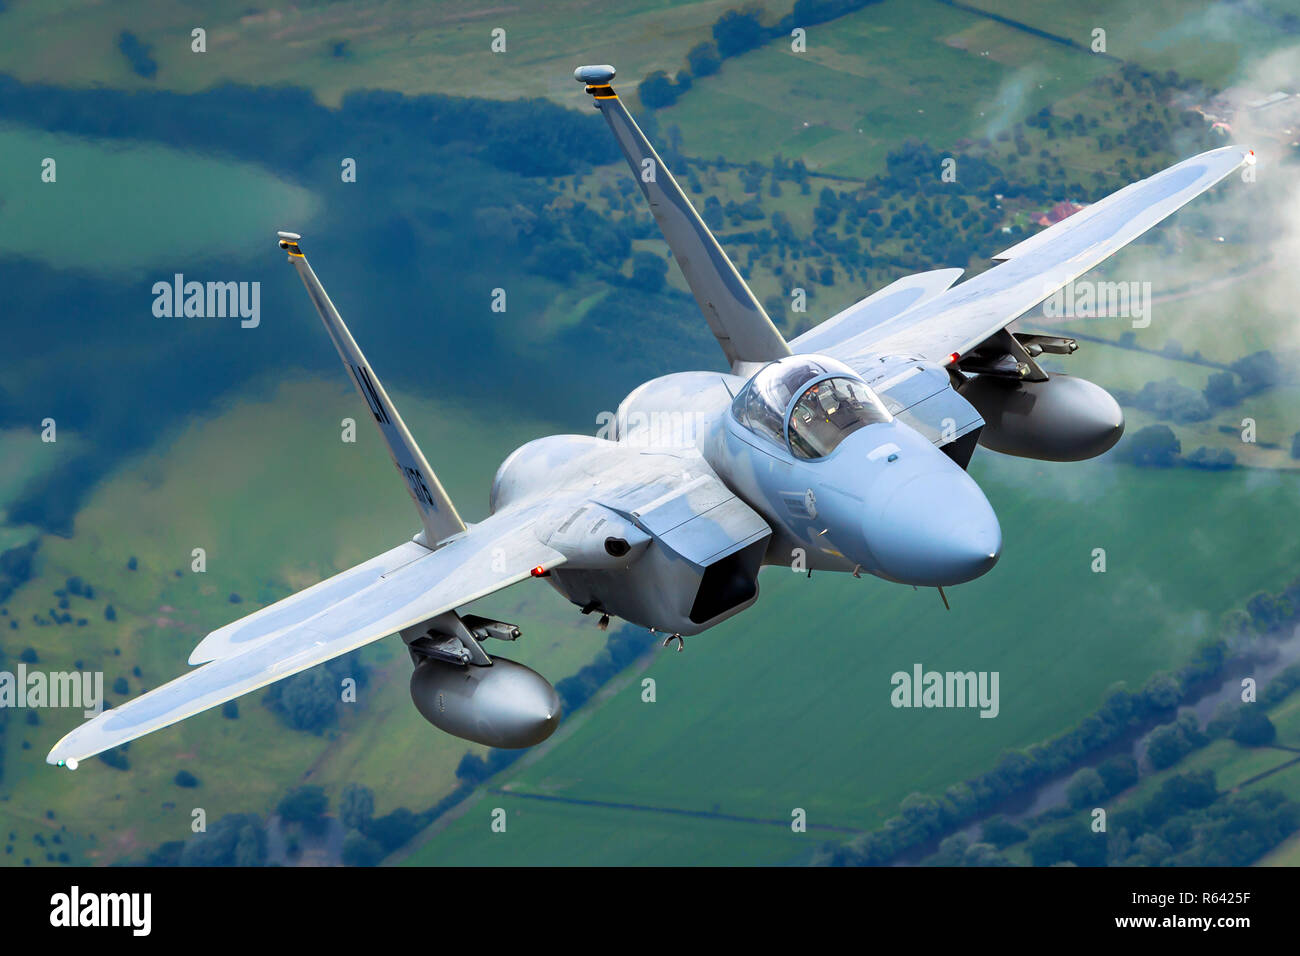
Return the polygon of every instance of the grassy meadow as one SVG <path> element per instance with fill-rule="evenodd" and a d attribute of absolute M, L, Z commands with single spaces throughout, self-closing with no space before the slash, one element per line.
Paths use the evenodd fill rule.
<path fill-rule="evenodd" d="M 879 826 L 911 791 L 934 792 L 988 767 L 1005 748 L 1021 748 L 1061 732 L 1097 706 L 1108 688 L 1121 681 L 1137 688 L 1153 672 L 1185 660 L 1198 640 L 1213 633 L 1219 616 L 1260 588 L 1277 587 L 1292 576 L 1300 548 L 1288 530 L 1300 516 L 1300 483 L 1293 475 L 1140 471 L 1103 462 L 1072 466 L 999 459 L 982 451 L 973 469 L 1000 515 L 1005 539 L 1001 562 L 987 577 L 949 591 L 953 612 L 945 612 L 937 595 L 867 580 L 815 575 L 811 581 L 774 568 L 763 572 L 761 604 L 688 644 L 685 654 L 662 652 L 643 675 L 656 681 L 656 703 L 642 703 L 640 682 L 634 680 L 573 734 L 535 761 L 493 781 L 502 789 L 429 840 L 408 862 L 520 862 L 683 863 L 704 858 L 699 841 L 708 840 L 711 863 L 757 852 L 748 842 L 761 836 L 765 862 L 791 862 L 828 835 L 719 820 L 714 828 L 640 810 L 603 808 L 597 824 L 581 802 L 538 809 L 524 794 L 778 820 L 803 807 L 810 823 L 857 829 Z M 936 670 L 1000 671 L 1001 714 L 984 720 L 971 710 L 909 710 L 890 707 L 890 675 L 917 662 Z M 546 834 L 520 822 L 518 844 L 489 831 L 488 806 L 546 816 Z M 1090 572 L 1092 548 L 1107 549 L 1107 573 Z M 669 831 L 647 846 L 643 824 Z M 685 849 L 676 826 L 698 834 Z"/>

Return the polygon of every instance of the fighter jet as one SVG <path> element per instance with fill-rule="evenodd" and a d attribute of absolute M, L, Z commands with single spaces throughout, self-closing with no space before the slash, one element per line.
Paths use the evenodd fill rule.
<path fill-rule="evenodd" d="M 1112 448 L 1123 430 L 1122 410 L 1103 388 L 1079 378 L 1045 372 L 1036 360 L 1044 353 L 1067 355 L 1078 347 L 1070 338 L 1012 330 L 1014 321 L 1241 166 L 1254 162 L 1253 150 L 1233 145 L 1202 153 L 1123 189 L 996 255 L 998 265 L 959 285 L 960 268 L 904 277 L 786 342 L 615 92 L 613 66 L 584 66 L 574 72 L 614 135 L 681 271 L 728 363 L 727 371 L 683 371 L 650 380 L 625 397 L 607 436 L 557 435 L 525 443 L 504 461 L 491 484 L 489 517 L 465 524 L 311 268 L 297 234 L 280 232 L 278 243 L 303 283 L 402 476 L 422 525 L 413 540 L 212 632 L 191 653 L 191 672 L 87 721 L 56 744 L 47 760 L 64 767 L 393 634 L 402 636 L 413 664 L 411 695 L 422 716 L 447 733 L 495 747 L 520 749 L 546 740 L 561 718 L 559 696 L 543 676 L 484 647 L 520 637 L 519 627 L 461 611 L 479 598 L 531 578 L 543 580 L 586 614 L 615 617 L 683 643 L 754 605 L 762 566 L 868 575 L 906 585 L 942 588 L 975 579 L 995 566 L 1003 542 L 997 516 L 966 468 L 977 443 L 1002 454 L 1054 461 L 1086 460 Z"/>

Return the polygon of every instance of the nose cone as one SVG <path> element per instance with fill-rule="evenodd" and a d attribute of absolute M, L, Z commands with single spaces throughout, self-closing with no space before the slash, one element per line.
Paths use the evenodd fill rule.
<path fill-rule="evenodd" d="M 1000 554 L 1001 534 L 996 515 L 979 487 L 965 472 L 952 468 L 915 475 L 884 496 L 879 505 L 870 505 L 864 529 L 867 545 L 877 560 L 881 574 L 902 583 L 930 586 L 954 585 L 975 579 L 992 568 Z"/>

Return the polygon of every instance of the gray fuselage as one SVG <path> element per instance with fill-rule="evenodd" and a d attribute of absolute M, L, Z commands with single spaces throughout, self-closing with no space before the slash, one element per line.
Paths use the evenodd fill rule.
<path fill-rule="evenodd" d="M 854 429 L 827 455 L 806 461 L 774 437 L 748 428 L 731 409 L 747 380 L 721 372 L 683 372 L 652 379 L 628 395 L 598 437 L 563 435 L 543 438 L 521 447 L 502 464 L 493 483 L 491 509 L 554 501 L 562 550 L 596 556 L 613 539 L 604 567 L 554 571 L 550 582 L 573 603 L 667 633 L 696 634 L 745 609 L 756 600 L 759 566 L 866 573 L 896 582 L 929 586 L 957 584 L 984 574 L 996 561 L 1002 543 L 997 519 L 979 487 L 961 467 L 914 429 L 892 418 Z"/>

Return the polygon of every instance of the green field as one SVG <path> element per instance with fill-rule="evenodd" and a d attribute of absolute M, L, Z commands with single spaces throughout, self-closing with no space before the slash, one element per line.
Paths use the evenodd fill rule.
<path fill-rule="evenodd" d="M 1286 34 L 1251 14 L 1245 5 L 1224 4 L 1208 0 L 1154 0 L 1137 5 L 1127 0 L 1093 0 L 1087 5 L 1039 3 L 1034 0 L 975 0 L 969 4 L 1090 47 L 1094 28 L 1106 30 L 1106 53 L 1158 70 L 1174 69 L 1207 83 L 1227 85 L 1252 66 L 1261 53 L 1290 42 Z M 1280 12 L 1288 7 L 1274 0 L 1256 5 L 1266 11 Z"/>
<path fill-rule="evenodd" d="M 137 274 L 137 270 L 164 270 L 202 255 L 246 258 L 265 252 L 262 246 L 250 247 L 242 237 L 271 235 L 288 222 L 306 230 L 320 204 L 310 191 L 286 182 L 254 165 L 207 157 L 158 145 L 62 136 L 22 126 L 0 124 L 0 253 L 37 259 L 51 265 L 109 273 Z M 56 161 L 54 182 L 41 182 L 42 163 L 48 157 Z M 135 223 L 144 208 L 151 211 L 145 228 L 123 229 L 123 223 Z"/>
<path fill-rule="evenodd" d="M 949 592 L 955 611 L 947 614 L 935 594 L 823 574 L 809 581 L 772 568 L 764 573 L 762 604 L 688 644 L 685 654 L 663 653 L 645 674 L 657 681 L 657 703 L 642 703 L 637 681 L 604 705 L 582 728 L 529 766 L 493 781 L 514 793 L 786 820 L 795 807 L 806 808 L 810 824 L 868 828 L 881 824 L 912 791 L 934 792 L 988 767 L 1003 749 L 1024 747 L 1062 731 L 1098 705 L 1106 689 L 1120 680 L 1137 687 L 1152 671 L 1177 665 L 1226 611 L 1260 588 L 1276 587 L 1292 576 L 1300 545 L 1286 529 L 1300 516 L 1300 485 L 1295 478 L 1140 471 L 1098 463 L 1066 466 L 994 459 L 985 452 L 974 468 L 1003 522 L 1003 559 L 987 577 Z M 1002 710 L 998 719 L 982 720 L 973 711 L 892 709 L 889 675 L 916 662 L 938 670 L 995 670 L 1001 673 Z M 517 863 L 564 861 L 572 845 L 582 844 L 584 861 L 679 862 L 667 843 L 662 860 L 634 843 L 645 811 L 622 811 L 626 822 L 593 850 L 587 840 L 588 807 L 553 803 L 549 835 L 531 837 Z M 491 834 L 480 815 L 467 814 L 412 855 L 409 862 L 478 862 Z M 720 825 L 708 833 L 714 861 L 729 861 L 746 840 L 732 824 Z M 1088 567 L 1092 548 L 1107 548 L 1108 572 L 1094 575 Z M 1243 528 L 1243 508 L 1261 509 L 1277 520 Z M 1052 622 L 1043 629 L 1026 628 L 1026 619 Z M 789 855 L 774 849 L 767 862 L 785 861 Z"/>
<path fill-rule="evenodd" d="M 735 4 L 730 0 L 675 3 L 670 0 L 643 0 L 597 7 L 581 0 L 565 0 L 534 6 L 467 0 L 340 0 L 260 9 L 236 0 L 207 2 L 201 15 L 183 6 L 154 0 L 125 7 L 86 0 L 33 1 L 10 3 L 0 33 L 0 64 L 23 81 L 75 86 L 106 84 L 127 89 L 162 88 L 191 93 L 225 82 L 307 86 L 324 102 L 335 106 L 348 89 L 377 88 L 510 99 L 528 96 L 580 96 L 570 74 L 579 63 L 604 62 L 612 49 L 620 52 L 620 65 L 638 78 L 655 69 L 676 69 L 689 48 L 707 37 L 710 24 Z M 135 75 L 117 48 L 118 35 L 125 29 L 150 46 L 158 68 L 154 80 Z M 191 29 L 207 29 L 207 54 L 191 52 Z M 493 29 L 506 30 L 506 51 L 494 54 L 490 47 Z M 767 2 L 760 5 L 785 14 L 789 4 Z M 345 56 L 334 55 L 338 43 L 347 43 Z"/>
<path fill-rule="evenodd" d="M 109 84 L 129 88 L 161 87 L 189 93 L 224 81 L 308 84 L 326 102 L 336 103 L 345 90 L 364 87 L 507 97 L 564 93 L 574 63 L 605 61 L 609 50 L 619 50 L 622 65 L 638 78 L 655 69 L 676 70 L 689 48 L 707 37 L 709 26 L 725 10 L 740 6 L 732 0 L 674 3 L 669 0 L 639 0 L 597 10 L 577 0 L 559 0 L 534 9 L 463 0 L 327 2 L 263 9 L 228 0 L 206 4 L 202 13 L 154 1 L 123 7 L 84 0 L 15 0 L 5 12 L 5 30 L 0 35 L 0 62 L 19 79 L 67 85 Z M 1106 0 L 1083 7 L 1018 0 L 977 0 L 973 6 L 1088 45 L 1097 26 L 1107 30 L 1107 52 L 1160 70 L 1175 67 L 1210 82 L 1227 83 L 1252 55 L 1283 43 L 1286 37 L 1243 9 L 1204 0 L 1165 0 L 1137 5 L 1125 0 Z M 1050 43 L 964 11 L 923 3 L 912 18 L 920 24 L 944 16 L 946 41 L 1018 68 L 1027 59 L 1021 40 Z M 152 81 L 133 74 L 115 44 L 124 29 L 149 44 L 159 70 Z M 207 54 L 191 52 L 191 29 L 207 29 Z M 491 29 L 507 30 L 506 53 L 490 53 Z M 791 3 L 763 0 L 770 18 L 790 11 Z"/>
<path fill-rule="evenodd" d="M 727 846 L 726 863 L 733 865 L 756 865 L 794 861 L 808 851 L 821 836 L 793 833 L 787 823 L 757 824 L 653 812 L 624 811 L 595 806 L 577 807 L 522 798 L 492 791 L 473 801 L 449 829 L 416 851 L 408 861 L 413 865 L 517 866 L 525 863 L 558 866 L 666 866 L 717 865 L 719 845 Z M 505 810 L 506 831 L 492 831 L 493 813 Z"/>
<path fill-rule="evenodd" d="M 1032 112 L 1086 87 L 1094 77 L 1114 71 L 1115 65 L 1034 37 L 1001 29 L 1016 52 L 1017 65 L 967 51 L 956 37 L 979 21 L 978 16 L 932 1 L 887 0 L 828 23 L 809 28 L 806 53 L 792 53 L 787 42 L 776 41 L 726 64 L 718 75 L 706 78 L 677 105 L 658 111 L 660 123 L 680 126 L 686 151 L 705 156 L 725 155 L 730 161 L 770 160 L 772 156 L 803 157 L 810 169 L 857 177 L 872 176 L 882 168 L 886 152 L 914 137 L 941 149 L 955 149 L 959 141 L 994 134 Z M 1026 61 L 1060 63 L 1059 69 L 1026 71 L 1018 66 Z"/>
<path fill-rule="evenodd" d="M 1055 736 L 1095 709 L 1109 688 L 1178 667 L 1228 610 L 1293 578 L 1300 559 L 1300 477 L 1288 453 L 1300 388 L 1288 385 L 1177 431 L 1184 448 L 1229 447 L 1246 467 L 1225 473 L 1134 470 L 1113 460 L 1063 465 L 977 454 L 972 468 L 1003 522 L 1004 556 L 989 576 L 939 596 L 870 579 L 764 571 L 761 604 L 672 653 L 652 651 L 535 749 L 389 860 L 414 864 L 781 864 L 805 862 L 819 844 L 882 825 L 911 792 L 933 793 L 991 768 L 1000 753 Z M 37 575 L 5 603 L 6 667 L 29 645 L 49 670 L 80 665 L 128 681 L 130 697 L 184 672 L 189 651 L 209 630 L 407 539 L 416 521 L 360 401 L 333 365 L 329 380 L 285 369 L 243 382 L 120 460 L 85 498 L 70 538 L 13 522 L 0 526 L 0 551 L 40 535 Z M 654 117 L 660 142 L 678 136 L 685 155 L 740 163 L 802 158 L 813 172 L 809 196 L 792 183 L 760 203 L 810 234 L 819 190 L 856 190 L 907 139 L 991 159 L 1011 177 L 1121 181 L 1187 154 L 1177 141 L 1146 155 L 1096 140 L 1127 128 L 1145 105 L 1131 85 L 1111 92 L 1123 65 L 934 0 L 886 0 L 809 30 L 804 54 L 781 38 L 731 60 Z M 567 0 L 531 8 L 446 0 L 328 1 L 265 9 L 219 0 L 202 12 L 175 4 L 15 0 L 0 13 L 0 73 L 57 86 L 196 92 L 227 82 L 304 86 L 330 107 L 357 88 L 509 99 L 543 95 L 578 110 L 591 107 L 570 73 L 578 62 L 614 62 L 625 98 L 650 70 L 676 71 L 732 0 L 594 5 Z M 79 712 L 8 716 L 0 828 L 16 834 L 8 866 L 66 851 L 72 863 L 120 861 L 189 835 L 191 811 L 268 813 L 291 785 L 318 782 L 332 798 L 353 781 L 374 789 L 378 812 L 429 807 L 454 789 L 457 762 L 485 749 L 436 732 L 410 706 L 407 656 L 393 637 L 364 651 L 372 680 L 336 727 L 319 736 L 291 730 L 252 694 L 232 721 L 212 711 L 131 744 L 127 774 L 90 759 L 73 775 L 44 765 L 47 748 L 82 719 Z M 481 519 L 493 470 L 515 445 L 563 428 L 527 408 L 528 389 L 582 395 L 574 381 L 520 381 L 510 356 L 563 378 L 582 364 L 557 346 L 622 290 L 581 271 L 563 282 L 490 261 L 460 273 L 440 256 L 484 203 L 505 214 L 514 198 L 475 163 L 443 172 L 432 203 L 411 203 L 407 236 L 423 251 L 424 287 L 407 314 L 390 275 L 340 268 L 339 303 L 363 301 L 368 281 L 399 318 L 371 331 L 443 361 L 425 395 L 462 395 L 458 405 L 404 393 L 394 397 L 465 519 Z M 181 261 L 239 261 L 267 250 L 239 239 L 335 216 L 329 193 L 287 183 L 260 166 L 144 143 L 71 138 L 8 124 L 0 131 L 0 253 L 126 285 Z M 1158 350 L 1173 340 L 1218 362 L 1294 345 L 1295 200 L 1288 169 L 1256 187 L 1228 181 L 1091 278 L 1148 279 L 1162 300 L 1137 345 Z M 1112 55 L 1219 84 L 1243 82 L 1254 62 L 1291 41 L 1239 7 L 1199 0 L 1106 0 L 1087 9 L 1019 0 L 973 0 L 972 5 L 1084 43 L 1103 26 Z M 521 584 L 473 609 L 524 626 L 525 639 L 507 653 L 558 681 L 596 657 L 606 638 L 548 587 Z M 55 387 L 80 368 L 156 369 L 178 340 L 136 332 L 121 336 L 60 337 L 9 357 L 7 397 Z M 440 321 L 477 321 L 425 292 L 496 287 L 495 269 L 510 278 L 511 319 L 501 318 L 500 402 L 490 405 L 463 376 L 464 355 L 443 356 Z M 32 421 L 0 430 L 0 512 L 85 449 L 111 450 L 116 437 L 61 419 L 58 445 L 40 444 Z M 998 671 L 1001 712 L 892 709 L 890 675 L 920 662 L 928 669 Z M 1168 377 L 1200 390 L 1210 367 L 1087 341 L 1062 368 L 1121 390 Z M 1217 742 L 1135 788 L 1144 793 L 1170 773 L 1213 766 L 1224 788 L 1285 763 L 1290 752 Z M 631 185 L 621 162 L 553 180 L 563 194 L 608 214 L 648 217 L 642 198 L 610 205 L 600 188 Z M 880 264 L 851 273 L 838 261 L 803 321 L 823 318 L 897 276 Z M 1004 134 L 1043 107 L 1094 124 L 1078 136 L 1024 129 L 1033 149 L 1022 161 Z M 705 198 L 746 199 L 738 171 L 694 165 Z M 38 626 L 74 574 L 95 587 L 95 599 L 68 598 L 76 624 Z M 116 44 L 123 29 L 150 45 L 158 76 L 134 75 Z M 1281 743 L 1300 747 L 1300 694 L 1273 714 Z M 789 282 L 759 261 L 751 279 L 759 298 L 787 294 Z M 1275 451 L 1218 432 L 1248 414 Z M 1300 796 L 1300 768 L 1288 768 L 1262 783 Z M 1277 849 L 1267 861 L 1300 866 L 1300 837 Z M 1008 201 L 1004 223 L 1026 224 L 1038 206 Z M 908 247 L 887 236 L 869 251 L 890 262 Z M 43 157 L 58 159 L 58 183 L 39 183 Z M 192 27 L 208 29 L 208 53 L 190 53 Z M 356 444 L 339 441 L 341 418 L 358 419 Z M 489 52 L 490 30 L 507 30 L 507 53 Z M 1123 321 L 1078 331 L 1119 338 Z M 768 20 L 788 12 L 793 0 L 767 0 Z M 193 791 L 172 782 L 180 768 L 201 778 Z M 1090 573 L 1095 547 L 1107 550 L 1107 573 Z M 192 548 L 206 549 L 207 572 L 190 571 Z M 340 258 L 350 230 L 329 218 Z M 807 811 L 808 833 L 790 831 L 794 810 Z M 506 833 L 489 828 L 496 807 L 507 811 Z M 1129 409 L 1130 433 L 1155 420 Z M 665 251 L 655 231 L 634 249 Z M 641 702 L 644 679 L 655 681 L 656 703 Z M 211 375 L 240 374 L 227 355 Z"/>

